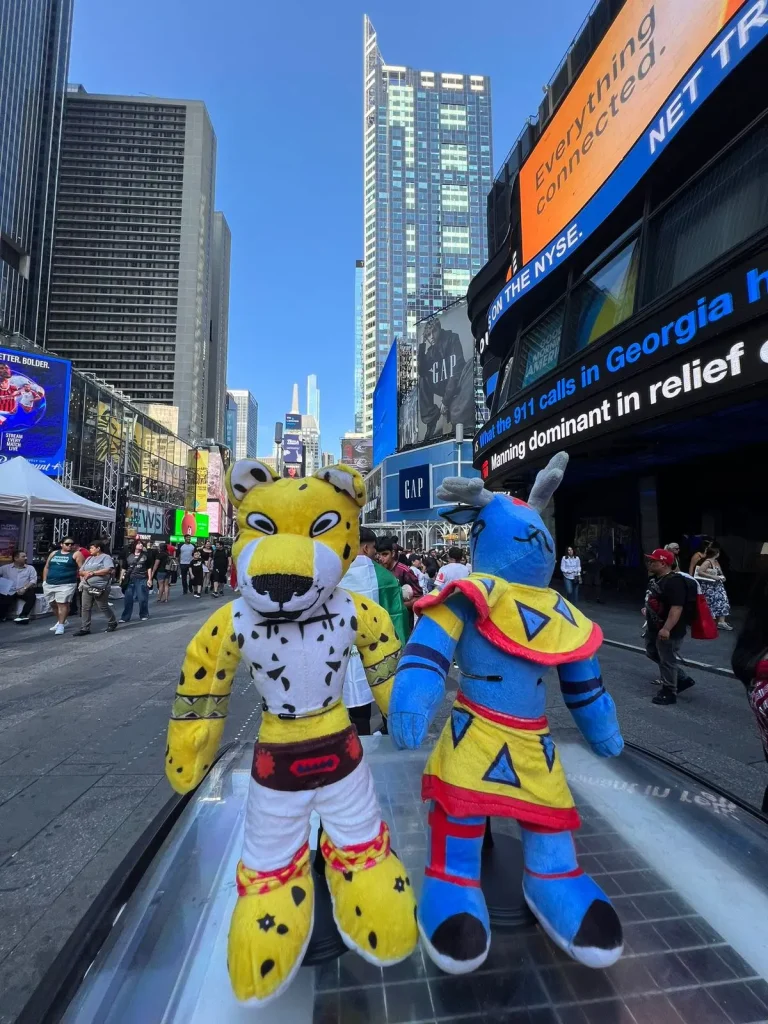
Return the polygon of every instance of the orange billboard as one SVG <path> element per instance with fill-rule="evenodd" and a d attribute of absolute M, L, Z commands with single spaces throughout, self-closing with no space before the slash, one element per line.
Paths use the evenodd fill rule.
<path fill-rule="evenodd" d="M 520 172 L 523 263 L 530 261 L 573 219 L 620 164 L 683 75 L 746 0 L 628 0 L 549 123 Z M 688 86 L 695 91 L 695 80 Z"/>

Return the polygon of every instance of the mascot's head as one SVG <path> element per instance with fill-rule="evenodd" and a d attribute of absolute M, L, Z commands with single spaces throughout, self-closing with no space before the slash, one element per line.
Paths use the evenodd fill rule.
<path fill-rule="evenodd" d="M 485 490 L 479 478 L 447 478 L 435 492 L 440 500 L 461 502 L 457 506 L 440 514 L 452 523 L 462 525 L 472 524 L 470 536 L 470 559 L 473 572 L 488 573 L 512 582 L 533 586 L 548 586 L 554 569 L 555 553 L 553 540 L 540 515 L 562 480 L 568 460 L 567 453 L 558 453 L 538 475 L 527 502 Z"/>
<path fill-rule="evenodd" d="M 238 536 L 233 548 L 241 594 L 249 606 L 266 619 L 278 621 L 302 619 L 328 598 L 357 554 L 359 546 L 359 513 L 365 502 L 365 488 L 361 476 L 354 470 L 342 465 L 321 469 L 311 478 L 279 479 L 268 466 L 256 460 L 246 459 L 237 462 L 228 470 L 226 483 L 228 494 L 237 510 Z"/>

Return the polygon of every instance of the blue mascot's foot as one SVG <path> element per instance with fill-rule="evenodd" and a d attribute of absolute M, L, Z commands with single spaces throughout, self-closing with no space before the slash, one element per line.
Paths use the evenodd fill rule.
<path fill-rule="evenodd" d="M 526 865 L 523 888 L 527 903 L 548 936 L 573 959 L 589 968 L 605 968 L 616 962 L 623 953 L 623 936 L 620 920 L 608 898 L 594 880 L 579 869 L 570 833 L 540 834 L 521 828 Z"/>
<path fill-rule="evenodd" d="M 460 819 L 447 816 L 441 806 L 433 802 L 429 814 L 429 856 L 421 895 L 419 900 L 417 921 L 425 947 L 432 961 L 446 973 L 463 974 L 477 969 L 487 958 L 490 946 L 490 925 L 484 897 L 480 888 L 480 861 L 485 825 L 485 818 Z"/>
<path fill-rule="evenodd" d="M 484 898 L 480 888 L 459 885 L 431 877 L 425 877 L 418 908 L 418 923 L 422 939 L 430 959 L 442 970 L 451 974 L 464 974 L 475 970 L 486 960 L 490 947 L 490 924 Z"/>

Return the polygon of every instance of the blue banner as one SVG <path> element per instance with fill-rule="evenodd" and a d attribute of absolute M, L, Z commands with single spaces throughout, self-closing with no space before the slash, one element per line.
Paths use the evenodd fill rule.
<path fill-rule="evenodd" d="M 71 374 L 71 363 L 66 360 L 10 349 L 0 348 L 0 463 L 16 456 L 22 456 L 50 476 L 59 475 L 66 456 L 67 430 Z"/>
<path fill-rule="evenodd" d="M 732 18 L 695 65 L 680 80 L 649 126 L 614 172 L 559 236 L 507 282 L 488 309 L 488 329 L 492 332 L 499 320 L 519 299 L 560 265 L 603 223 L 632 189 L 636 187 L 681 128 L 750 52 L 768 36 L 768 0 L 757 0 Z"/>
<path fill-rule="evenodd" d="M 431 508 L 430 464 L 424 464 L 399 471 L 399 511 L 406 511 Z"/>

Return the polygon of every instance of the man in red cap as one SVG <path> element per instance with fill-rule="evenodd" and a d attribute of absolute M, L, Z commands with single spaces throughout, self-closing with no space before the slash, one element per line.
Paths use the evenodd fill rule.
<path fill-rule="evenodd" d="M 658 548 L 645 556 L 651 579 L 647 590 L 645 610 L 647 629 L 645 640 L 647 656 L 660 666 L 661 688 L 652 703 L 665 706 L 676 703 L 678 693 L 693 686 L 695 682 L 685 671 L 677 659 L 690 617 L 691 605 L 695 598 L 688 580 L 674 570 L 675 561 L 674 554 L 669 550 Z"/>

